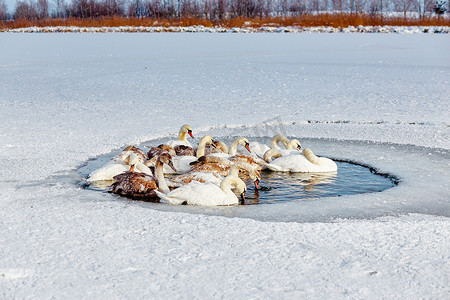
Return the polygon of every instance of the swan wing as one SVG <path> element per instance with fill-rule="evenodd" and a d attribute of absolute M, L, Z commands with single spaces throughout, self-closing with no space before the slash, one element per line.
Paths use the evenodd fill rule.
<path fill-rule="evenodd" d="M 90 173 L 87 179 L 88 182 L 113 180 L 113 177 L 124 172 L 129 171 L 130 167 L 130 166 L 120 163 L 114 164 L 116 163 L 109 163 L 105 165 L 105 166 Z"/>
<path fill-rule="evenodd" d="M 177 205 L 185 203 L 191 205 L 209 206 L 228 205 L 239 204 L 237 197 L 231 193 L 226 193 L 221 190 L 218 186 L 212 183 L 206 183 L 192 182 L 188 184 L 176 189 L 172 191 L 166 195 L 159 193 L 158 194 L 163 202 Z"/>
<path fill-rule="evenodd" d="M 178 145 L 182 145 L 187 146 L 193 148 L 193 145 L 188 141 L 175 140 L 171 140 L 166 143 L 165 144 L 169 146 L 174 147 Z"/>
<path fill-rule="evenodd" d="M 337 166 L 335 162 L 327 158 L 323 157 L 319 158 L 319 164 L 314 164 L 307 159 L 304 155 L 299 153 L 295 154 L 279 157 L 266 166 L 275 172 L 278 167 L 278 171 L 291 172 L 302 172 L 306 173 L 323 172 L 331 172 L 337 170 Z"/>

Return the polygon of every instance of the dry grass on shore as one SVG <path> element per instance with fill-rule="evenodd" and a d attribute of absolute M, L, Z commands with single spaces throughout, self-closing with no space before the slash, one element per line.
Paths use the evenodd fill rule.
<path fill-rule="evenodd" d="M 143 26 L 147 27 L 156 26 L 168 27 L 173 26 L 185 26 L 202 25 L 206 27 L 223 27 L 227 28 L 240 27 L 251 27 L 255 28 L 265 26 L 295 26 L 304 27 L 327 26 L 338 28 L 345 28 L 351 26 L 382 26 L 386 25 L 393 26 L 450 26 L 450 18 L 444 18 L 431 17 L 419 18 L 387 17 L 374 16 L 362 14 L 321 14 L 317 15 L 303 15 L 295 17 L 281 17 L 259 18 L 237 18 L 215 22 L 209 20 L 196 18 L 170 19 L 135 18 L 115 17 L 88 19 L 73 18 L 57 19 L 50 18 L 39 20 L 17 20 L 4 22 L 0 22 L 0 29 L 9 29 L 29 27 L 64 26 L 91 27 Z"/>

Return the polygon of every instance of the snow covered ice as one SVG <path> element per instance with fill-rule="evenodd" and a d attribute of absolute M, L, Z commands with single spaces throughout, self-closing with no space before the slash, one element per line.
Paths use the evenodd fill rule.
<path fill-rule="evenodd" d="M 346 34 L 252 34 L 170 33 L 40 34 L 0 33 L 0 138 L 0 298 L 228 298 L 445 298 L 449 293 L 450 253 L 449 126 L 450 64 L 447 58 L 450 41 L 447 35 Z M 284 213 L 278 220 L 259 207 L 235 207 L 226 218 L 210 212 L 135 202 L 80 187 L 84 179 L 77 170 L 88 160 L 132 144 L 173 137 L 181 125 L 191 124 L 196 138 L 210 132 L 214 137 L 244 135 L 248 137 L 270 136 L 277 129 L 319 148 L 322 154 L 362 162 L 399 177 L 400 185 L 380 193 L 327 198 L 320 201 L 272 205 L 273 213 Z"/>

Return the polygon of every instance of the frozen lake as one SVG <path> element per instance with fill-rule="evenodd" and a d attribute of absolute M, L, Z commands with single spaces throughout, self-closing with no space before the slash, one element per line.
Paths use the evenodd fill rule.
<path fill-rule="evenodd" d="M 5 298 L 152 298 L 306 298 L 443 298 L 447 297 L 450 265 L 450 195 L 449 182 L 450 116 L 449 111 L 450 41 L 447 35 L 341 34 L 16 34 L 1 33 L 0 38 L 0 277 L 0 297 Z M 237 207 L 226 213 L 191 207 L 174 207 L 124 200 L 110 194 L 82 188 L 83 175 L 77 171 L 89 161 L 131 145 L 173 138 L 181 124 L 191 124 L 195 136 L 264 138 L 279 133 L 298 138 L 304 148 L 316 149 L 322 155 L 364 164 L 399 178 L 400 185 L 380 192 L 322 198 L 318 201 L 304 201 Z"/>

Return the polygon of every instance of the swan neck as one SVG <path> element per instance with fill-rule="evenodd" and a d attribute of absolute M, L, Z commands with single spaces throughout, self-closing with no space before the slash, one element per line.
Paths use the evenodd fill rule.
<path fill-rule="evenodd" d="M 201 139 L 198 146 L 197 151 L 197 158 L 198 158 L 205 155 L 205 150 L 206 144 L 208 140 L 208 137 L 205 137 Z"/>
<path fill-rule="evenodd" d="M 135 169 L 142 173 L 145 173 L 151 176 L 153 175 L 149 167 L 144 164 L 139 162 L 139 163 L 135 165 Z"/>
<path fill-rule="evenodd" d="M 223 142 L 219 142 L 218 145 L 218 146 L 222 151 L 224 153 L 229 154 L 229 150 L 227 145 L 224 143 Z"/>
<path fill-rule="evenodd" d="M 310 149 L 306 149 L 304 150 L 303 151 L 303 155 L 312 163 L 318 165 L 320 164 L 319 157 L 317 157 Z"/>
<path fill-rule="evenodd" d="M 180 129 L 178 136 L 178 140 L 183 141 L 187 141 L 186 137 L 187 133 L 185 129 L 184 128 L 184 127 Z"/>
<path fill-rule="evenodd" d="M 273 149 L 280 149 L 279 144 L 279 142 L 282 142 L 285 147 L 287 148 L 287 147 L 289 140 L 284 136 L 280 134 L 274 136 L 271 141 L 271 146 L 269 146 Z"/>
<path fill-rule="evenodd" d="M 228 154 L 232 155 L 233 156 L 237 154 L 237 150 L 239 143 L 239 141 L 241 140 L 238 139 L 234 140 L 232 144 L 230 146 Z"/>
<path fill-rule="evenodd" d="M 281 155 L 279 151 L 274 149 L 273 149 L 266 151 L 263 158 L 266 162 L 270 163 L 272 162 L 274 158 L 278 158 L 282 156 Z"/>
<path fill-rule="evenodd" d="M 158 184 L 158 188 L 161 192 L 166 194 L 170 192 L 169 188 L 165 180 L 163 168 L 163 161 L 162 163 L 159 157 L 157 158 L 155 169 L 155 176 Z"/>
<path fill-rule="evenodd" d="M 231 186 L 232 184 L 236 184 L 237 180 L 235 178 L 237 177 L 233 175 L 229 175 L 221 182 L 220 187 L 226 194 L 229 191 L 231 191 Z"/>

